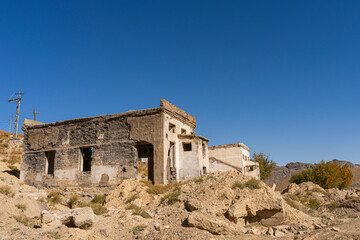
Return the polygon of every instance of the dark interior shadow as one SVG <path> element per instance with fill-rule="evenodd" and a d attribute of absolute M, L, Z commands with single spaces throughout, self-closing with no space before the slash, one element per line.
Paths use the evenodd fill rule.
<path fill-rule="evenodd" d="M 4 172 L 14 176 L 18 178 L 19 180 L 20 176 L 20 171 L 18 170 L 8 170 L 4 171 Z"/>

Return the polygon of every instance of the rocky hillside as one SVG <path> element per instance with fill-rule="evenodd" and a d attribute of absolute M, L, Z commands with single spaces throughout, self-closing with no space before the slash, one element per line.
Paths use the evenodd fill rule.
<path fill-rule="evenodd" d="M 282 191 L 287 188 L 287 187 L 290 183 L 289 180 L 294 174 L 302 171 L 308 169 L 312 169 L 314 166 L 314 164 L 297 162 L 293 162 L 295 163 L 288 163 L 287 165 L 283 166 L 278 166 L 274 169 L 272 173 L 264 182 L 270 186 L 273 186 L 273 184 L 276 184 L 276 190 L 278 191 Z M 352 184 L 359 184 L 360 182 L 360 165 L 351 163 L 351 162 L 334 159 L 334 160 L 331 161 L 338 163 L 340 166 L 345 165 L 349 167 L 353 174 L 353 180 Z"/>

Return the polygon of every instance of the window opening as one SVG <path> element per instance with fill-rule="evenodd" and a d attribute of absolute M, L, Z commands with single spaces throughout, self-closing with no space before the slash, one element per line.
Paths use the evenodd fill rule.
<path fill-rule="evenodd" d="M 169 123 L 169 132 L 171 132 L 175 133 L 175 125 L 171 123 Z"/>
<path fill-rule="evenodd" d="M 45 152 L 46 160 L 46 174 L 53 175 L 54 173 L 54 167 L 55 155 L 55 151 L 47 151 L 49 152 Z"/>
<path fill-rule="evenodd" d="M 82 164 L 82 170 L 83 172 L 87 172 L 91 171 L 92 158 L 93 148 L 93 147 L 89 147 L 85 148 L 81 148 Z"/>
<path fill-rule="evenodd" d="M 181 129 L 181 134 L 187 134 L 186 129 L 181 128 L 183 129 Z"/>
<path fill-rule="evenodd" d="M 190 143 L 183 143 L 183 150 L 186 151 L 192 151 L 192 144 Z"/>

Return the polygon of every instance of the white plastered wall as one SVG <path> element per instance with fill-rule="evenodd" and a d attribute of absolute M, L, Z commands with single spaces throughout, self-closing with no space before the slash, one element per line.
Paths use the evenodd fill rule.
<path fill-rule="evenodd" d="M 164 126 L 163 124 L 164 130 L 164 159 L 164 170 L 163 168 L 164 173 L 167 173 L 167 165 L 168 151 L 170 146 L 170 142 L 174 142 L 175 160 L 174 158 L 176 168 L 176 172 L 177 180 L 178 182 L 180 179 L 180 169 L 182 168 L 182 164 L 180 160 L 180 144 L 178 136 L 178 134 L 182 134 L 182 129 L 186 131 L 186 134 L 190 134 L 194 132 L 195 132 L 194 128 L 185 123 L 184 123 L 176 118 L 175 118 L 168 114 L 164 113 Z M 174 125 L 175 125 L 175 127 L 174 131 L 170 130 L 169 129 L 169 125 L 170 123 Z M 168 175 L 164 174 L 164 183 L 166 184 L 168 183 L 167 176 Z"/>

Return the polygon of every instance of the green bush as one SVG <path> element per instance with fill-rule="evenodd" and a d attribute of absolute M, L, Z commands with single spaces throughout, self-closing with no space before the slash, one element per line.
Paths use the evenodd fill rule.
<path fill-rule="evenodd" d="M 293 175 L 290 180 L 290 182 L 298 184 L 305 182 L 312 182 L 319 185 L 323 188 L 340 188 L 340 189 L 348 187 L 350 185 L 353 176 L 352 173 L 346 165 L 341 166 L 334 162 L 327 162 L 321 161 L 321 163 L 315 165 L 313 169 L 308 169 Z"/>
<path fill-rule="evenodd" d="M 263 180 L 269 177 L 272 171 L 276 166 L 276 163 L 269 159 L 270 158 L 270 154 L 266 155 L 263 153 L 262 152 L 257 154 L 258 153 L 254 152 L 252 158 L 252 160 L 257 162 L 259 163 L 260 173 L 260 179 Z"/>

